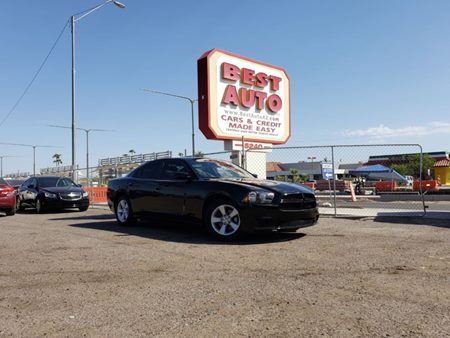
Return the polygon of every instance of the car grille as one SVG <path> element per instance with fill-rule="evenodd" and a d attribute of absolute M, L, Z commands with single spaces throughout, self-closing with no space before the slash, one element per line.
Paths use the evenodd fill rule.
<path fill-rule="evenodd" d="M 280 202 L 280 210 L 288 210 L 290 211 L 295 210 L 301 210 L 315 208 L 316 206 L 316 200 L 314 194 L 304 193 L 298 193 L 296 194 L 289 194 L 283 196 Z"/>
<path fill-rule="evenodd" d="M 69 201 L 73 201 L 81 199 L 81 193 L 77 192 L 71 192 L 69 193 L 60 193 L 60 196 L 61 200 Z"/>

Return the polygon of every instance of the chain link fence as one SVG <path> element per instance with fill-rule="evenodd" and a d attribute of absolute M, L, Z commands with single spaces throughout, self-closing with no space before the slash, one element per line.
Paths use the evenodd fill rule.
<path fill-rule="evenodd" d="M 447 212 L 445 205 L 449 206 L 450 194 L 438 194 L 439 183 L 433 170 L 434 159 L 423 154 L 421 146 L 417 144 L 379 144 L 375 145 L 341 145 L 319 146 L 277 147 L 268 152 L 255 149 L 243 151 L 224 151 L 204 154 L 203 156 L 228 161 L 232 161 L 261 178 L 265 175 L 267 179 L 301 184 L 309 187 L 315 191 L 321 215 L 339 217 L 424 216 L 428 210 L 435 212 Z M 87 187 L 105 187 L 110 179 L 123 176 L 144 162 L 119 160 L 113 163 L 101 163 L 97 166 L 77 169 L 77 182 Z M 64 176 L 72 176 L 70 168 L 66 171 L 58 168 L 58 174 Z M 170 151 L 168 153 L 155 158 L 173 157 Z"/>
<path fill-rule="evenodd" d="M 234 161 L 251 172 L 256 172 L 257 168 L 265 167 L 267 179 L 289 182 L 306 185 L 315 191 L 321 215 L 340 217 L 423 216 L 426 212 L 425 196 L 432 192 L 433 184 L 429 187 L 423 184 L 431 178 L 433 161 L 425 161 L 421 146 L 417 144 L 382 144 L 380 145 L 342 145 L 287 147 L 274 147 L 271 152 L 262 152 L 256 149 L 250 149 L 243 152 L 224 152 L 205 154 L 205 156 Z"/>

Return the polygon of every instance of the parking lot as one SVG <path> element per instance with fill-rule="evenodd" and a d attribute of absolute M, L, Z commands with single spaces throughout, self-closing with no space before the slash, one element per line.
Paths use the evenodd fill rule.
<path fill-rule="evenodd" d="M 292 234 L 257 235 L 229 244 L 214 241 L 197 227 L 178 224 L 147 222 L 131 227 L 119 227 L 108 210 L 91 209 L 86 212 L 73 212 L 38 214 L 28 211 L 9 217 L 0 216 L 0 336 L 116 336 L 167 336 L 209 337 L 214 336 L 261 336 L 294 337 L 307 336 L 450 337 L 450 222 L 443 220 L 400 222 L 322 218 L 319 224 Z"/>

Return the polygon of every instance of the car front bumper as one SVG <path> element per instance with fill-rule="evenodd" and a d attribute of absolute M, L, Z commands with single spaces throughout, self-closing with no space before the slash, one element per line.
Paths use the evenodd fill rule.
<path fill-rule="evenodd" d="M 276 231 L 290 230 L 290 231 L 314 225 L 318 222 L 319 216 L 318 209 L 317 207 L 299 210 L 283 210 L 276 206 L 253 205 L 242 209 L 241 210 L 243 225 L 247 231 Z"/>
<path fill-rule="evenodd" d="M 70 200 L 52 199 L 48 198 L 42 201 L 42 207 L 46 209 L 58 209 L 77 208 L 88 208 L 89 206 L 89 198 L 84 198 L 76 200 Z"/>

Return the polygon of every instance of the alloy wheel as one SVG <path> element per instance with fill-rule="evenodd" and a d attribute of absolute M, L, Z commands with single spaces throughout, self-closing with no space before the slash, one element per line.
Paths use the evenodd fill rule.
<path fill-rule="evenodd" d="M 213 230 L 218 234 L 222 236 L 230 236 L 234 234 L 238 231 L 241 222 L 239 212 L 234 206 L 227 204 L 222 204 L 215 208 L 211 214 L 210 222 Z"/>
<path fill-rule="evenodd" d="M 126 223 L 129 217 L 129 207 L 128 203 L 125 199 L 121 199 L 118 204 L 117 207 L 116 211 L 118 220 L 122 223 Z"/>

